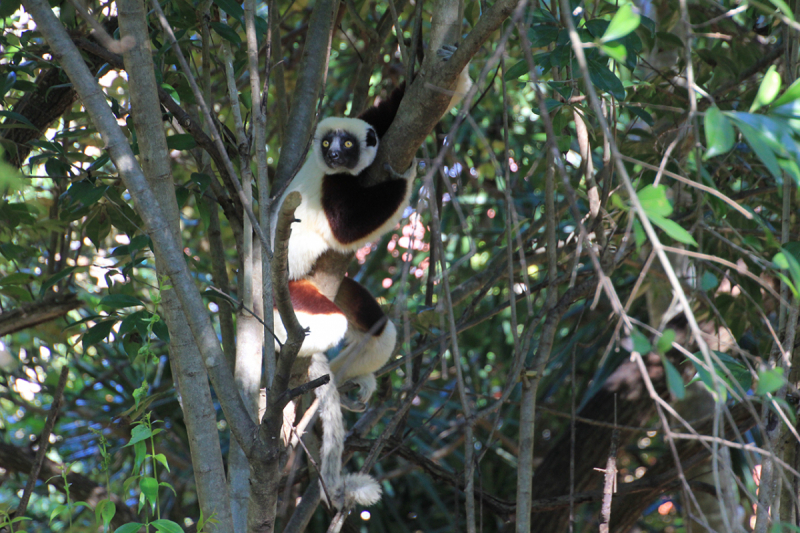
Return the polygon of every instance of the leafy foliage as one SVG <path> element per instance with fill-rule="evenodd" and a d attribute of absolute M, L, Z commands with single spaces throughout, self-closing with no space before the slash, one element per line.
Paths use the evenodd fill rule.
<path fill-rule="evenodd" d="M 484 531 L 499 531 L 514 514 L 521 432 L 521 381 L 539 379 L 535 442 L 534 498 L 568 495 L 568 462 L 571 407 L 602 424 L 578 426 L 587 432 L 616 421 L 617 398 L 603 395 L 619 384 L 631 357 L 651 369 L 656 393 L 677 406 L 688 421 L 701 420 L 711 392 L 730 406 L 763 401 L 788 413 L 785 386 L 797 382 L 794 367 L 783 368 L 767 324 L 782 337 L 788 302 L 800 296 L 800 260 L 796 202 L 800 173 L 800 83 L 784 68 L 791 10 L 784 2 L 746 6 L 730 1 L 693 5 L 682 15 L 678 3 L 573 2 L 567 15 L 547 1 L 525 12 L 520 34 L 502 44 L 498 32 L 471 61 L 473 80 L 500 45 L 506 61 L 482 80 L 467 123 L 454 132 L 435 191 L 418 185 L 401 226 L 358 253 L 349 273 L 380 297 L 401 330 L 400 362 L 383 381 L 389 402 L 432 364 L 437 364 L 373 472 L 383 480 L 383 503 L 351 519 L 374 531 L 464 531 L 463 494 L 448 484 L 465 470 L 464 419 L 455 365 L 460 365 L 475 419 L 476 477 Z M 0 491 L 0 525 L 28 531 L 154 531 L 213 530 L 216 516 L 199 509 L 185 409 L 176 393 L 168 353 L 171 336 L 161 316 L 163 281 L 155 274 L 154 247 L 138 213 L 153 206 L 134 205 L 94 126 L 73 93 L 58 118 L 47 122 L 30 102 L 72 87 L 25 10 L 5 0 L 0 10 L 5 30 L 0 37 L 0 145 L 8 160 L 0 163 L 0 344 L 0 440 L 22 458 L 38 441 L 61 367 L 71 369 L 48 457 L 64 474 L 37 487 L 25 517 L 12 516 L 29 473 L 0 462 L 7 475 Z M 186 259 L 217 326 L 232 308 L 213 288 L 242 301 L 243 269 L 236 246 L 242 222 L 235 193 L 210 163 L 206 143 L 165 106 L 162 115 L 181 218 L 181 237 Z M 230 46 L 237 98 L 248 121 L 252 111 L 243 10 L 236 1 L 215 0 L 207 20 L 196 14 L 200 1 L 172 0 L 163 7 L 197 78 L 205 81 L 229 153 L 236 159 L 235 122 L 219 47 Z M 386 3 L 362 0 L 343 12 L 332 44 L 322 115 L 348 113 L 370 41 L 361 24 L 373 29 L 392 15 Z M 621 486 L 671 467 L 673 458 L 652 399 L 642 384 L 640 397 L 619 392 L 619 425 L 643 428 L 624 437 L 618 456 Z M 288 95 L 295 93 L 313 2 L 279 2 L 281 58 L 274 58 L 268 98 L 267 158 L 275 166 L 283 138 L 276 121 L 281 103 L 274 77 L 283 72 Z M 654 530 L 683 531 L 699 511 L 674 487 L 625 498 L 628 511 L 615 519 Z M 692 309 L 678 309 L 651 242 L 624 188 L 585 84 L 594 86 L 647 219 L 665 246 Z M 401 27 L 384 37 L 370 75 L 370 99 L 383 98 L 406 75 L 396 34 L 411 43 L 415 8 L 396 0 Z M 85 46 L 82 50 L 131 146 L 140 157 L 123 66 Z M 158 84 L 175 104 L 197 116 L 197 102 L 155 17 L 147 18 Z M 745 519 L 751 519 L 756 456 L 733 450 L 741 489 L 735 500 Z M 565 299 L 545 367 L 529 366 L 543 346 L 548 289 Z M 548 178 L 556 182 L 556 278 L 548 278 L 545 195 Z M 286 500 L 278 504 L 284 526 L 309 477 L 303 456 L 296 450 Z M 543 115 L 548 114 L 576 198 L 551 170 Z M 445 264 L 455 310 L 461 359 L 456 361 L 446 318 L 440 260 Z M 589 453 L 576 454 L 576 493 L 597 488 L 593 466 Z M 427 172 L 454 117 L 447 117 L 418 153 Z M 67 2 L 57 13 L 79 43 L 91 29 Z M 566 507 L 533 517 L 536 531 L 564 531 Z M 597 501 L 576 507 L 575 531 L 593 531 L 600 509 Z M 432 202 L 441 204 L 443 259 L 432 254 Z M 107 492 L 98 500 L 69 492 L 75 474 Z M 681 313 L 691 311 L 708 337 L 707 360 Z M 576 58 L 565 17 L 571 17 L 584 48 L 588 80 Z M 464 1 L 465 32 L 473 30 L 483 14 L 481 1 Z M 268 10 L 261 5 L 255 21 L 259 44 L 266 45 Z M 115 10 L 89 2 L 115 37 Z M 578 442 L 607 452 L 611 431 Z M 52 312 L 33 324 L 21 322 L 14 311 L 35 315 L 37 304 Z M 231 438 L 226 419 L 215 405 L 225 453 Z M 765 432 L 742 433 L 747 445 L 764 445 Z M 329 520 L 320 508 L 308 530 L 324 530 Z M 785 194 L 793 207 L 788 229 L 781 227 Z M 619 299 L 615 302 L 595 269 L 600 265 Z M 222 259 L 230 285 L 221 284 L 214 260 Z M 389 411 L 369 436 L 375 440 L 394 414 Z M 213 257 L 214 238 L 225 245 L 223 257 Z M 423 36 L 431 32 L 428 14 L 421 21 Z M 358 469 L 364 457 L 357 453 L 349 468 Z M 27 152 L 17 172 L 12 157 Z M 237 160 L 237 172 L 251 164 Z"/>

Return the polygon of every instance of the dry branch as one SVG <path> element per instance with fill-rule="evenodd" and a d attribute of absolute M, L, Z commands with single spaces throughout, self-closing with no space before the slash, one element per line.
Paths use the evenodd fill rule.
<path fill-rule="evenodd" d="M 78 299 L 76 294 L 67 292 L 51 293 L 42 300 L 23 305 L 0 314 L 0 337 L 7 335 L 57 319 L 65 315 L 70 311 L 82 307 L 82 302 Z"/>

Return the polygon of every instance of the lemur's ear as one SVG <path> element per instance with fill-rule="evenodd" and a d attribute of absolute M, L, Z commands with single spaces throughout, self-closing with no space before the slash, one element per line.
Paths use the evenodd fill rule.
<path fill-rule="evenodd" d="M 369 126 L 366 133 L 366 146 L 371 147 L 377 146 L 378 142 L 377 134 L 373 128 Z"/>

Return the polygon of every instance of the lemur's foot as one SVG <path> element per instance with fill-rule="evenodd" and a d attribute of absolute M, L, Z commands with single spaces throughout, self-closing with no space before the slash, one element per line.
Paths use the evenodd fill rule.
<path fill-rule="evenodd" d="M 442 45 L 442 47 L 437 50 L 436 53 L 439 58 L 444 61 L 448 61 L 453 55 L 456 51 L 458 47 L 454 45 Z"/>
<path fill-rule="evenodd" d="M 343 394 L 340 398 L 341 406 L 345 409 L 352 412 L 364 412 L 367 407 L 366 403 L 360 401 L 354 400 Z"/>

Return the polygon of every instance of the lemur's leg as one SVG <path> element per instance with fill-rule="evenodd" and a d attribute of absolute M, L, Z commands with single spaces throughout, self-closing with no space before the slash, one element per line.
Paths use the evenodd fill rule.
<path fill-rule="evenodd" d="M 298 356 L 307 357 L 315 353 L 324 352 L 337 345 L 344 338 L 347 327 L 347 318 L 341 309 L 320 292 L 310 280 L 289 281 L 289 290 L 296 316 L 301 325 L 308 330 Z M 274 330 L 276 335 L 281 343 L 286 342 L 287 334 L 276 308 L 274 311 Z"/>
<path fill-rule="evenodd" d="M 446 113 L 448 112 L 460 102 L 471 88 L 473 83 L 469 75 L 469 65 L 467 65 L 460 74 L 455 87 L 448 107 Z M 444 45 L 436 51 L 437 56 L 443 61 L 448 61 L 457 50 L 457 46 L 448 45 Z"/>
<path fill-rule="evenodd" d="M 320 474 L 333 506 L 340 509 L 351 500 L 361 505 L 370 505 L 380 500 L 381 488 L 371 476 L 363 474 L 342 474 L 342 455 L 345 431 L 337 383 L 324 352 L 338 344 L 345 335 L 347 320 L 342 310 L 321 293 L 310 280 L 289 281 L 289 291 L 298 321 L 308 330 L 298 357 L 312 357 L 308 370 L 308 379 L 312 380 L 327 375 L 331 376 L 330 381 L 314 390 L 318 399 L 323 432 L 322 438 Z M 294 410 L 288 406 L 285 412 L 284 439 L 288 440 L 294 417 Z M 275 309 L 275 332 L 281 342 L 285 341 L 287 334 Z"/>
<path fill-rule="evenodd" d="M 360 284 L 349 278 L 344 278 L 334 301 L 344 313 L 348 321 L 347 333 L 345 337 L 347 345 L 343 352 L 330 363 L 331 370 L 335 373 L 337 383 L 341 384 L 348 380 L 354 381 L 360 388 L 358 401 L 366 403 L 376 388 L 376 381 L 373 373 L 384 365 L 392 355 L 396 340 L 396 327 L 388 319 L 373 296 Z"/>

